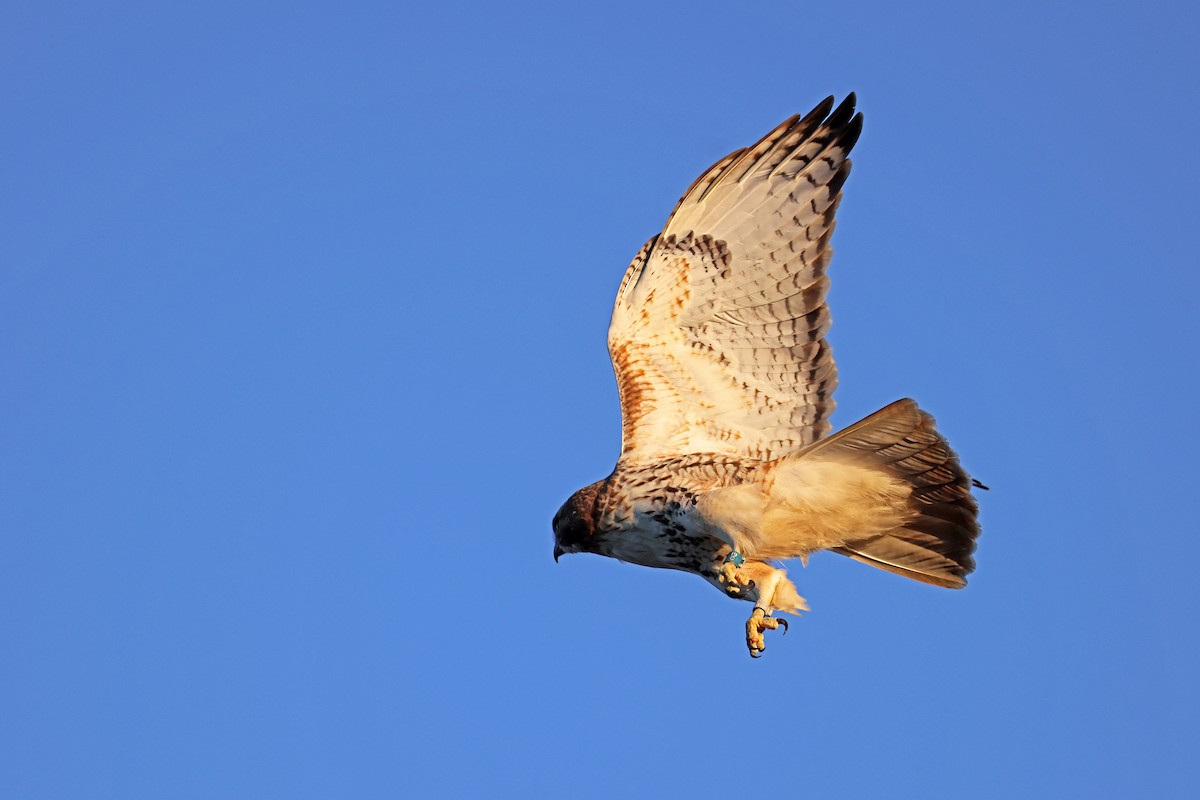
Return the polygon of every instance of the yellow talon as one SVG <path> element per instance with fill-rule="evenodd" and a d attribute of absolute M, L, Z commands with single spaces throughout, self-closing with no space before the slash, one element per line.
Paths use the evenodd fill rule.
<path fill-rule="evenodd" d="M 768 616 L 764 609 L 756 606 L 746 624 L 747 642 L 751 657 L 758 658 L 765 649 L 765 639 L 763 635 L 763 631 L 777 629 L 782 624 L 786 633 L 787 625 L 785 620 Z"/>
<path fill-rule="evenodd" d="M 725 591 L 732 596 L 737 596 L 741 594 L 741 587 L 753 586 L 753 582 L 736 566 L 732 563 L 726 562 L 721 567 L 718 573 L 718 579 Z"/>

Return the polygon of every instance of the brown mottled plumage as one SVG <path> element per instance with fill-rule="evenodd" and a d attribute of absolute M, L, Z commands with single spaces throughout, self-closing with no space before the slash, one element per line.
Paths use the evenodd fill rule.
<path fill-rule="evenodd" d="M 783 570 L 767 564 L 827 549 L 923 582 L 954 588 L 964 586 L 979 530 L 971 480 L 929 416 L 908 399 L 899 401 L 829 437 L 837 370 L 825 334 L 831 322 L 825 300 L 835 214 L 862 122 L 851 95 L 835 109 L 830 97 L 805 116 L 787 119 L 753 146 L 728 155 L 703 173 L 683 195 L 661 233 L 650 239 L 633 260 L 618 289 L 608 340 L 622 407 L 622 453 L 612 475 L 574 494 L 554 517 L 555 553 L 590 552 L 648 566 L 694 571 L 733 597 L 756 603 L 746 627 L 752 656 L 763 650 L 762 632 L 782 624 L 772 611 L 797 613 L 808 608 Z"/>

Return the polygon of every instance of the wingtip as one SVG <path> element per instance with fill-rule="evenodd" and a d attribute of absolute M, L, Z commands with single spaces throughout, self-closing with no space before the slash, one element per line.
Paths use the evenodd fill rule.
<path fill-rule="evenodd" d="M 799 122 L 799 126 L 806 126 L 826 118 L 834 107 L 835 97 L 832 94 L 823 100 L 802 118 Z"/>
<path fill-rule="evenodd" d="M 854 147 L 861 135 L 863 127 L 863 115 L 860 111 L 848 122 L 838 139 L 839 144 L 848 152 Z"/>
<path fill-rule="evenodd" d="M 854 115 L 856 100 L 855 94 L 852 91 L 837 107 L 829 116 L 825 124 L 830 128 L 840 128 L 849 123 Z"/>

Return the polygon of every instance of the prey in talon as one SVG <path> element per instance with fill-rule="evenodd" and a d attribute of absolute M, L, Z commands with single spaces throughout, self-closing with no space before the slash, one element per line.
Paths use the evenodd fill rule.
<path fill-rule="evenodd" d="M 968 474 L 930 416 L 909 398 L 897 401 L 831 436 L 837 371 L 828 339 L 830 315 L 826 302 L 831 236 L 862 122 L 853 93 L 835 108 L 830 97 L 807 114 L 790 117 L 754 144 L 720 159 L 688 188 L 663 226 L 639 251 L 620 283 L 608 332 L 608 346 L 618 385 L 622 414 L 622 450 L 611 475 L 575 492 L 553 518 L 555 560 L 569 553 L 592 553 L 646 566 L 694 572 L 730 597 L 754 604 L 745 628 L 747 649 L 757 659 L 766 647 L 765 632 L 788 626 L 779 613 L 798 615 L 809 608 L 781 563 L 827 550 L 924 583 L 960 589 L 975 566 L 973 555 L 980 530 L 972 488 L 985 488 Z M 922 290 L 914 273 L 912 295 L 895 299 L 919 314 L 937 314 L 946 293 Z M 894 269 L 886 265 L 855 265 L 856 269 Z"/>

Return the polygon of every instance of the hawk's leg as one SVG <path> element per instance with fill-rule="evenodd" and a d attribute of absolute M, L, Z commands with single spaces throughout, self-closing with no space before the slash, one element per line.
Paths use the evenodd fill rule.
<path fill-rule="evenodd" d="M 782 627 L 786 632 L 787 621 L 772 616 L 773 612 L 780 611 L 796 615 L 809 610 L 807 603 L 799 594 L 785 571 L 762 561 L 743 558 L 735 553 L 733 558 L 727 557 L 724 562 L 714 562 L 711 569 L 700 574 L 728 596 L 753 602 L 756 607 L 746 625 L 747 645 L 752 656 L 757 658 L 765 648 L 764 632 Z"/>
<path fill-rule="evenodd" d="M 760 657 L 765 647 L 764 631 L 782 627 L 786 635 L 788 624 L 785 619 L 770 616 L 768 611 L 757 605 L 746 624 L 746 632 L 747 644 L 751 656 L 755 658 Z"/>
<path fill-rule="evenodd" d="M 759 658 L 765 648 L 764 632 L 782 627 L 786 634 L 788 627 L 787 620 L 771 616 L 773 611 L 779 610 L 798 615 L 802 611 L 809 610 L 805 600 L 799 596 L 793 583 L 786 576 L 786 572 L 762 562 L 752 561 L 745 564 L 745 571 L 752 576 L 751 582 L 755 589 L 752 593 L 756 605 L 746 625 L 746 640 L 751 657 Z"/>

